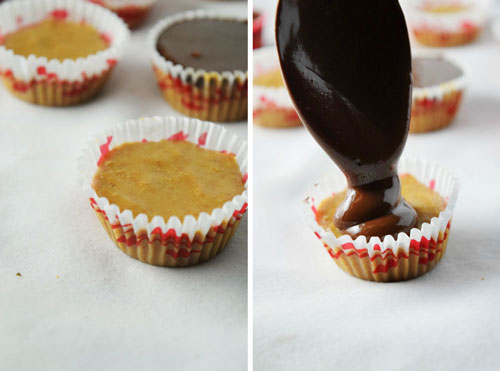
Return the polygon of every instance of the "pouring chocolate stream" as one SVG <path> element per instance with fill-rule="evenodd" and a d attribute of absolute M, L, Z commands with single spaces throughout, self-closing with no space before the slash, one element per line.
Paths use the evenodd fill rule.
<path fill-rule="evenodd" d="M 343 232 L 355 237 L 362 235 L 369 237 L 391 235 L 396 237 L 399 232 L 409 232 L 417 223 L 416 211 L 401 197 L 400 181 L 397 172 L 397 164 L 408 135 L 411 106 L 412 79 L 411 74 L 411 52 L 405 20 L 397 0 L 279 0 L 276 22 L 276 38 L 284 79 L 301 120 L 317 141 L 348 178 L 347 196 L 336 212 L 335 224 Z"/>

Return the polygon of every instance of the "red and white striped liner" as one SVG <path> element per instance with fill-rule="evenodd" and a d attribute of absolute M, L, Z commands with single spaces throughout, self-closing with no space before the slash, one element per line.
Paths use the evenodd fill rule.
<path fill-rule="evenodd" d="M 286 87 L 270 87 L 254 85 L 253 90 L 253 108 L 254 122 L 262 126 L 280 128 L 302 126 L 301 120 L 299 118 Z M 280 68 L 276 46 L 267 46 L 254 51 L 254 77 L 267 73 Z M 280 115 L 273 115 L 271 123 L 264 118 L 260 117 L 270 112 L 280 113 Z M 279 118 L 279 122 L 273 121 Z"/>
<path fill-rule="evenodd" d="M 208 213 L 203 212 L 196 216 L 192 215 L 186 216 L 182 221 L 174 215 L 165 221 L 162 216 L 133 215 L 130 210 L 122 210 L 116 205 L 112 204 L 104 197 L 99 197 L 91 187 L 93 177 L 103 156 L 113 148 L 123 143 L 130 142 L 172 140 L 186 140 L 196 144 L 203 148 L 234 154 L 243 176 L 243 180 L 247 189 L 247 146 L 246 142 L 219 125 L 194 119 L 175 117 L 153 117 L 127 121 L 113 127 L 88 144 L 78 162 L 80 176 L 79 181 L 103 225 L 119 248 L 129 255 L 146 263 L 170 267 L 192 265 L 210 259 L 223 249 L 237 228 L 240 220 L 246 211 L 248 203 L 247 190 L 227 202 L 223 206 Z"/>
<path fill-rule="evenodd" d="M 107 77 L 122 55 L 129 36 L 129 30 L 121 19 L 109 10 L 86 1 L 62 0 L 19 0 L 4 3 L 0 7 L 0 76 L 8 81 L 12 80 L 12 86 L 10 90 L 22 99 L 34 87 L 64 85 L 64 90 L 68 95 L 68 99 L 52 103 L 49 99 L 39 102 L 35 99 L 34 103 L 50 105 L 64 105 L 74 103 L 79 103 L 77 97 L 70 97 L 71 93 L 84 93 L 85 88 L 92 89 L 92 82 L 97 81 L 101 77 Z M 49 60 L 44 57 L 37 57 L 33 55 L 26 57 L 15 54 L 1 45 L 1 40 L 6 34 L 14 32 L 19 29 L 39 22 L 47 18 L 53 18 L 89 24 L 94 27 L 109 44 L 109 48 L 87 57 L 74 60 L 68 59 L 61 61 L 55 59 Z"/>
<path fill-rule="evenodd" d="M 384 282 L 408 280 L 419 276 L 431 270 L 443 257 L 446 249 L 453 212 L 455 207 L 459 190 L 458 180 L 448 171 L 431 162 L 418 159 L 405 159 L 400 161 L 399 170 L 401 174 L 408 173 L 413 175 L 421 182 L 438 192 L 447 202 L 446 208 L 429 223 L 424 223 L 421 228 L 413 228 L 409 235 L 401 232 L 396 240 L 391 236 L 387 236 L 382 240 L 377 237 L 368 238 L 361 236 L 353 240 L 351 236 L 345 235 L 338 238 L 329 230 L 325 230 L 316 220 L 316 211 L 323 200 L 335 193 L 343 191 L 347 186 L 345 177 L 340 171 L 316 183 L 310 190 L 304 202 L 306 219 L 312 228 L 315 234 L 322 242 L 327 251 L 341 269 L 356 277 L 367 280 Z"/>
<path fill-rule="evenodd" d="M 148 42 L 151 53 L 153 68 L 157 78 L 159 86 L 166 101 L 177 110 L 185 115 L 199 119 L 220 122 L 226 122 L 243 120 L 247 118 L 248 80 L 247 71 L 240 70 L 219 72 L 202 70 L 174 63 L 166 59 L 158 52 L 156 44 L 159 37 L 164 30 L 177 23 L 198 19 L 210 19 L 247 21 L 247 16 L 228 15 L 200 10 L 181 13 L 165 18 L 157 23 L 149 33 Z"/>

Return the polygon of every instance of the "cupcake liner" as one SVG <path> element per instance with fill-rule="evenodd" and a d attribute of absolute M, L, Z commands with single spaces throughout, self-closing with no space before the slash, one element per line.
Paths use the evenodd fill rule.
<path fill-rule="evenodd" d="M 325 229 L 316 222 L 316 211 L 323 200 L 335 193 L 343 191 L 347 186 L 345 176 L 339 172 L 315 184 L 310 190 L 304 202 L 306 218 L 316 235 L 322 242 L 327 251 L 341 269 L 354 276 L 366 280 L 381 282 L 401 281 L 415 278 L 424 274 L 432 269 L 442 258 L 446 251 L 452 217 L 458 194 L 459 186 L 457 179 L 449 172 L 430 162 L 417 159 L 407 159 L 400 162 L 399 169 L 400 173 L 410 173 L 420 181 L 436 191 L 446 200 L 447 206 L 438 216 L 432 219 L 430 223 L 425 223 L 419 228 L 412 228 L 410 235 L 400 232 L 396 240 L 391 236 L 387 236 L 382 240 L 377 237 L 368 238 L 361 236 L 353 240 L 351 236 L 345 235 L 338 238 L 330 231 Z"/>
<path fill-rule="evenodd" d="M 158 0 L 88 0 L 94 3 L 98 4 L 107 8 L 114 12 L 124 20 L 130 28 L 134 28 L 138 26 L 145 20 L 148 15 L 150 11 L 157 1 Z"/>
<path fill-rule="evenodd" d="M 434 57 L 438 57 L 458 67 L 462 70 L 462 75 L 444 83 L 427 87 L 413 87 L 412 108 L 410 126 L 410 133 L 421 133 L 441 129 L 451 124 L 455 118 L 462 100 L 466 85 L 466 74 L 463 68 L 455 62 L 440 54 L 436 54 L 420 53 L 420 56 Z"/>
<path fill-rule="evenodd" d="M 474 41 L 478 36 L 486 24 L 488 12 L 491 5 L 491 0 L 442 0 L 438 1 L 432 0 L 410 0 L 406 8 L 410 26 L 417 41 L 424 45 L 437 47 L 463 45 Z M 462 4 L 469 7 L 461 11 L 450 13 L 431 13 L 422 9 L 427 5 L 441 4 L 450 5 Z"/>
<path fill-rule="evenodd" d="M 294 107 L 286 87 L 267 87 L 254 84 L 253 89 L 253 111 L 254 123 L 261 126 L 276 128 L 282 128 L 302 126 L 302 123 Z M 263 74 L 280 68 L 276 47 L 272 46 L 254 50 L 254 76 L 258 76 Z"/>
<path fill-rule="evenodd" d="M 227 71 L 220 73 L 212 71 L 196 70 L 192 68 L 172 63 L 161 56 L 156 47 L 157 40 L 162 32 L 171 25 L 181 22 L 197 19 L 246 20 L 246 17 L 227 16 L 199 10 L 181 13 L 164 19 L 157 23 L 150 32 L 148 41 L 152 55 L 153 68 L 160 88 L 164 98 L 173 108 L 185 115 L 203 120 L 221 122 L 227 122 L 243 120 L 247 118 L 248 100 L 248 77 L 246 71 Z"/>
<path fill-rule="evenodd" d="M 81 103 L 95 96 L 106 81 L 121 56 L 129 36 L 129 32 L 125 24 L 114 14 L 106 9 L 88 2 L 68 0 L 21 0 L 2 4 L 0 9 L 0 77 L 7 88 L 12 94 L 21 99 L 32 103 L 49 106 L 64 106 Z M 87 57 L 74 60 L 68 59 L 61 61 L 55 59 L 49 60 L 44 57 L 37 57 L 33 55 L 26 57 L 14 54 L 12 50 L 6 49 L 1 43 L 4 36 L 21 28 L 41 21 L 49 17 L 76 22 L 84 22 L 94 27 L 110 44 L 109 48 Z"/>
<path fill-rule="evenodd" d="M 208 260 L 222 251 L 238 227 L 239 223 L 247 208 L 247 190 L 208 214 L 203 212 L 198 216 L 188 215 L 181 221 L 178 217 L 172 216 L 166 222 L 160 215 L 149 218 L 146 214 L 133 215 L 130 210 L 122 210 L 116 205 L 112 204 L 104 197 L 98 197 L 90 185 L 102 157 L 113 148 L 123 143 L 129 142 L 171 140 L 186 140 L 208 149 L 234 154 L 242 173 L 246 189 L 247 183 L 247 146 L 245 142 L 222 127 L 214 124 L 193 119 L 173 117 L 154 117 L 133 120 L 117 125 L 98 137 L 86 147 L 78 165 L 80 176 L 79 181 L 90 201 L 91 205 L 107 233 L 119 248 L 128 255 L 148 264 L 171 267 L 192 265 Z"/>

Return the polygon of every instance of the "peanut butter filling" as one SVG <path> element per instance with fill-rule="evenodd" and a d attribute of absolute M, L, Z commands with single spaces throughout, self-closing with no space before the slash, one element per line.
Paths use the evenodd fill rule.
<path fill-rule="evenodd" d="M 115 204 L 123 211 L 129 209 L 136 216 L 143 212 L 150 218 L 161 215 L 166 221 L 172 216 L 178 216 L 181 220 L 187 215 L 198 216 L 202 211 L 211 214 L 213 210 L 222 206 L 244 191 L 241 171 L 234 156 L 216 151 L 204 149 L 186 141 L 172 141 L 165 140 L 158 142 L 146 142 L 126 143 L 116 147 L 105 155 L 94 177 L 92 186 L 99 197 L 106 197 L 110 203 Z"/>
<path fill-rule="evenodd" d="M 464 4 L 456 4 L 432 5 L 424 7 L 423 10 L 429 13 L 442 14 L 444 14 L 455 13 L 467 10 L 470 7 Z"/>
<path fill-rule="evenodd" d="M 27 57 L 32 54 L 38 57 L 45 57 L 48 59 L 57 59 L 59 60 L 83 58 L 108 48 L 108 43 L 99 33 L 96 29 L 89 25 L 61 20 L 48 19 L 39 23 L 25 27 L 19 30 L 6 35 L 3 43 L 6 48 L 12 50 L 15 54 Z"/>
<path fill-rule="evenodd" d="M 268 72 L 267 72 L 255 77 L 254 80 L 254 84 L 258 86 L 271 87 L 277 88 L 284 87 L 284 82 L 279 68 L 276 69 Z"/>

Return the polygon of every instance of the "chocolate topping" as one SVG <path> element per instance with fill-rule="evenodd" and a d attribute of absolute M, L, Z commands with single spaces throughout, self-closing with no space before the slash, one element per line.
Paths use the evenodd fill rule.
<path fill-rule="evenodd" d="M 157 41 L 157 50 L 164 58 L 182 66 L 209 71 L 222 72 L 226 71 L 247 70 L 247 22 L 234 20 L 204 19 L 195 19 L 174 24 L 163 31 Z"/>
<path fill-rule="evenodd" d="M 349 187 L 346 198 L 337 210 L 335 223 L 340 230 L 354 237 L 361 235 L 374 236 L 396 235 L 400 232 L 409 232 L 416 224 L 416 213 L 401 197 L 400 183 L 397 173 L 397 164 L 408 135 L 411 104 L 411 58 L 408 34 L 403 14 L 397 0 L 280 0 L 277 13 L 276 32 L 279 55 L 285 81 L 298 112 L 304 124 L 327 153 L 346 175 Z"/>
<path fill-rule="evenodd" d="M 413 73 L 413 81 L 415 87 L 428 87 L 450 81 L 459 77 L 463 74 L 462 70 L 458 67 L 450 62 L 438 57 L 414 57 L 412 61 Z"/>

